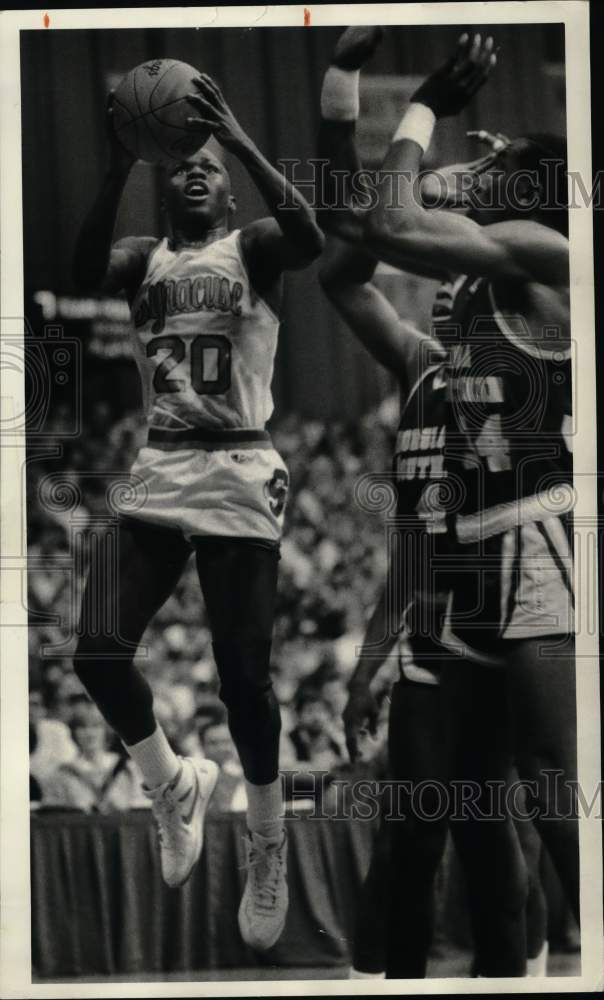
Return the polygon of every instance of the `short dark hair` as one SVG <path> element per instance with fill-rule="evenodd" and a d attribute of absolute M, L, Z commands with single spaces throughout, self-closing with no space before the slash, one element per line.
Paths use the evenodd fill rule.
<path fill-rule="evenodd" d="M 543 200 L 540 205 L 540 210 L 547 214 L 546 219 L 547 224 L 567 236 L 568 232 L 568 180 L 567 143 L 565 137 L 544 131 L 543 133 L 528 133 L 514 140 L 514 157 L 521 168 L 537 174 L 543 194 Z"/>

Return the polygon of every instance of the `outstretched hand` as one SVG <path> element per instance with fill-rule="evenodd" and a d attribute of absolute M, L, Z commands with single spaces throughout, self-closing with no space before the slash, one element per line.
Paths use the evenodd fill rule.
<path fill-rule="evenodd" d="M 484 42 L 478 33 L 472 37 L 465 33 L 459 39 L 456 53 L 445 64 L 425 80 L 414 94 L 411 100 L 429 106 L 437 119 L 458 114 L 470 101 L 487 80 L 497 62 L 493 38 L 489 35 Z"/>
<path fill-rule="evenodd" d="M 226 148 L 234 150 L 242 145 L 250 142 L 249 138 L 235 117 L 216 83 L 206 74 L 201 74 L 192 81 L 199 92 L 187 95 L 187 100 L 198 114 L 187 119 L 187 126 L 191 131 L 210 132 Z"/>
<path fill-rule="evenodd" d="M 384 34 L 383 29 L 379 26 L 352 26 L 347 28 L 337 42 L 332 60 L 332 64 L 344 70 L 356 70 L 361 68 L 375 52 Z"/>

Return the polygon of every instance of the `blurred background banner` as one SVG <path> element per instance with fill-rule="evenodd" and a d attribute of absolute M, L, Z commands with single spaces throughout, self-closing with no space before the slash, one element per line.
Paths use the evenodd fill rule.
<path fill-rule="evenodd" d="M 104 107 L 107 93 L 131 67 L 150 58 L 169 57 L 185 61 L 214 76 L 239 120 L 272 163 L 285 158 L 302 160 L 295 177 L 301 181 L 312 176 L 308 160 L 315 156 L 321 81 L 341 28 L 209 29 L 22 31 L 21 36 L 25 282 L 28 317 L 37 334 L 45 322 L 59 321 L 84 339 L 97 370 L 85 373 L 90 401 L 101 381 L 118 410 L 124 397 L 136 406 L 139 381 L 129 352 L 126 308 L 115 303 L 96 306 L 68 301 L 75 293 L 71 273 L 75 237 L 100 183 L 106 162 Z M 287 277 L 280 348 L 277 358 L 274 388 L 277 417 L 294 411 L 306 417 L 354 419 L 380 401 L 392 386 L 388 377 L 359 347 L 328 305 L 318 285 L 315 266 Z M 565 132 L 564 35 L 563 25 L 497 25 L 496 41 L 502 51 L 496 75 L 464 114 L 438 125 L 430 165 L 476 156 L 479 150 L 464 134 L 479 127 L 513 136 L 528 131 Z M 462 25 L 391 27 L 379 50 L 362 74 L 361 107 L 358 135 L 364 165 L 377 167 L 415 84 L 448 57 Z M 131 175 L 119 213 L 115 235 L 163 235 L 157 168 L 140 162 Z M 236 161 L 231 167 L 238 206 L 237 227 L 265 214 L 265 205 Z M 421 322 L 425 322 L 431 287 L 404 278 L 390 279 L 389 292 Z"/>

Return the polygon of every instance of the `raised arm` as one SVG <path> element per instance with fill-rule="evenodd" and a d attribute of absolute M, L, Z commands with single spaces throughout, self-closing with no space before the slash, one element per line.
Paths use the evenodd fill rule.
<path fill-rule="evenodd" d="M 242 230 L 242 244 L 254 286 L 260 291 L 273 285 L 284 270 L 304 268 L 321 253 L 324 241 L 312 210 L 306 201 L 286 177 L 269 163 L 257 148 L 236 119 L 215 82 L 205 73 L 194 81 L 198 94 L 188 96 L 196 115 L 187 122 L 192 130 L 209 128 L 216 139 L 242 163 L 263 197 L 272 216 L 250 224 Z"/>
<path fill-rule="evenodd" d="M 329 236 L 319 272 L 319 279 L 324 292 L 360 342 L 379 363 L 394 373 L 403 391 L 408 391 L 416 381 L 426 365 L 434 362 L 441 349 L 437 342 L 421 332 L 414 323 L 401 317 L 371 280 L 376 261 L 361 250 L 347 244 L 335 237 Z"/>
<path fill-rule="evenodd" d="M 110 149 L 110 161 L 99 192 L 82 226 L 76 243 L 73 269 L 75 284 L 83 291 L 101 291 L 114 292 L 125 290 L 131 298 L 144 275 L 148 253 L 155 241 L 150 238 L 125 238 L 112 246 L 113 231 L 121 197 L 131 169 L 135 160 L 119 142 L 112 127 L 112 95 L 110 93 L 107 110 L 107 132 Z"/>
<path fill-rule="evenodd" d="M 395 373 L 403 387 L 412 385 L 416 380 L 423 355 L 423 345 L 426 340 L 413 324 L 401 319 L 382 293 L 371 282 L 376 264 L 375 256 L 367 250 L 360 238 L 356 243 L 348 244 L 335 235 L 328 235 L 327 246 L 321 262 L 319 280 L 329 299 L 363 345 L 377 361 Z M 345 204 L 337 204 L 335 173 L 349 181 L 344 187 L 345 203 L 351 202 L 354 186 L 351 179 L 362 169 L 354 136 L 359 103 L 358 94 L 360 68 L 373 53 L 381 37 L 381 28 L 355 27 L 347 28 L 340 38 L 323 82 L 321 98 L 321 119 L 318 138 L 318 156 L 325 164 L 325 169 L 319 172 L 316 199 L 319 221 L 331 232 L 333 223 L 348 214 Z M 362 237 L 362 225 L 357 232 Z"/>
<path fill-rule="evenodd" d="M 479 35 L 472 39 L 463 34 L 457 52 L 448 63 L 425 81 L 415 94 L 387 153 L 380 175 L 377 206 L 366 217 L 365 234 L 369 246 L 381 258 L 395 265 L 408 268 L 410 260 L 418 273 L 427 263 L 445 273 L 462 273 L 500 277 L 525 282 L 534 281 L 550 284 L 562 284 L 567 273 L 568 253 L 567 241 L 558 233 L 536 222 L 525 220 L 512 220 L 481 226 L 471 219 L 451 212 L 426 210 L 415 194 L 422 155 L 428 146 L 435 120 L 459 113 L 485 82 L 496 61 L 491 37 L 483 44 Z"/>

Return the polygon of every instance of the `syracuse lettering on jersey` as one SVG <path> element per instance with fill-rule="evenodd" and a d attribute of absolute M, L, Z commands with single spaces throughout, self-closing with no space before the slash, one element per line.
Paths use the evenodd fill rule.
<path fill-rule="evenodd" d="M 237 316 L 241 316 L 241 301 L 243 294 L 243 284 L 239 281 L 232 281 L 228 278 L 215 275 L 201 275 L 193 279 L 187 278 L 160 281 L 149 286 L 137 307 L 133 318 L 136 328 L 146 325 L 150 318 L 154 320 L 151 330 L 153 334 L 159 333 L 164 329 L 166 317 L 181 313 L 191 313 L 203 310 L 219 311 Z"/>
<path fill-rule="evenodd" d="M 445 437 L 445 426 L 440 426 L 421 428 L 409 428 L 398 431 L 396 443 L 396 474 L 405 480 L 442 478 L 447 475 L 443 468 L 443 452 Z"/>

